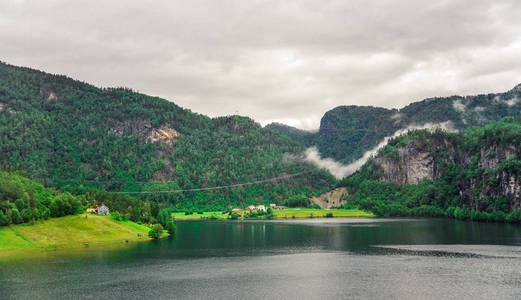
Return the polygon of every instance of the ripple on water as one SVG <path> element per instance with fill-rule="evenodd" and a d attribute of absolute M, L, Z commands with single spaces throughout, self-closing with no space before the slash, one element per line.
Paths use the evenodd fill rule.
<path fill-rule="evenodd" d="M 444 256 L 478 257 L 501 258 L 521 258 L 521 247 L 517 246 L 497 245 L 467 245 L 459 244 L 443 245 L 437 244 L 435 245 L 378 245 L 373 247 L 391 250 L 396 250 L 396 253 L 405 254 L 417 254 L 421 255 Z"/>

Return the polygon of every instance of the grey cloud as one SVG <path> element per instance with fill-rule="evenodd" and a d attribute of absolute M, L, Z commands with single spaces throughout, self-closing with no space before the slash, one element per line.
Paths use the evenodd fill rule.
<path fill-rule="evenodd" d="M 336 106 L 353 104 L 398 107 L 426 97 L 506 91 L 521 80 L 521 20 L 518 16 L 521 6 L 519 1 L 486 1 L 482 0 L 426 1 L 382 0 L 366 1 L 217 1 L 205 0 L 183 1 L 70 1 L 60 0 L 38 1 L 9 0 L 0 2 L 0 59 L 9 63 L 33 67 L 54 73 L 60 73 L 101 86 L 128 86 L 145 93 L 164 97 L 192 110 L 213 116 L 238 113 L 250 116 L 263 124 L 275 120 L 308 129 L 316 129 L 324 112 Z"/>

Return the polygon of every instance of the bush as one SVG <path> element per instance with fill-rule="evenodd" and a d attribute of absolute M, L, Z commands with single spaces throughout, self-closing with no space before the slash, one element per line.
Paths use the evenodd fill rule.
<path fill-rule="evenodd" d="M 517 223 L 521 222 L 521 209 L 518 209 L 511 212 L 511 213 L 506 216 L 506 221 L 510 222 Z"/>
<path fill-rule="evenodd" d="M 23 222 L 23 220 L 17 208 L 11 210 L 11 215 L 12 223 L 15 224 L 19 224 Z"/>
<path fill-rule="evenodd" d="M 230 215 L 230 216 L 229 218 L 233 220 L 235 220 L 239 219 L 240 215 L 238 213 L 234 212 Z"/>
<path fill-rule="evenodd" d="M 494 211 L 492 214 L 493 220 L 497 222 L 504 222 L 506 219 L 506 214 L 502 211 Z"/>
<path fill-rule="evenodd" d="M 333 217 L 333 213 L 332 212 L 328 212 L 325 216 L 327 218 L 332 218 Z"/>
<path fill-rule="evenodd" d="M 459 219 L 465 220 L 470 218 L 470 212 L 468 208 L 464 208 L 458 207 L 454 209 L 454 218 Z"/>
<path fill-rule="evenodd" d="M 127 221 L 128 219 L 129 218 L 125 215 L 121 214 L 118 212 L 113 212 L 111 213 L 110 214 L 110 218 L 116 221 L 120 221 L 119 222 L 123 221 Z"/>
<path fill-rule="evenodd" d="M 1 211 L 0 212 L 0 226 L 5 226 L 9 225 L 9 220 L 5 214 Z"/>
<path fill-rule="evenodd" d="M 416 207 L 412 209 L 411 210 L 412 215 L 420 217 L 438 217 L 445 216 L 445 213 L 441 208 L 429 205 L 421 205 L 423 206 Z"/>
<path fill-rule="evenodd" d="M 175 236 L 177 232 L 177 227 L 175 223 L 171 220 L 169 220 L 166 225 L 166 229 L 168 232 L 170 236 Z"/>
<path fill-rule="evenodd" d="M 166 227 L 166 226 L 168 222 L 171 218 L 171 216 L 167 209 L 163 209 L 161 210 L 160 210 L 157 217 L 158 221 L 162 226 Z"/>
<path fill-rule="evenodd" d="M 21 199 L 17 199 L 15 202 L 15 205 L 18 210 L 21 211 L 27 207 L 25 202 Z"/>
<path fill-rule="evenodd" d="M 454 212 L 455 214 L 456 207 L 451 206 L 447 208 L 446 212 L 446 216 L 450 218 L 455 218 Z"/>
<path fill-rule="evenodd" d="M 155 224 L 149 232 L 148 234 L 149 236 L 150 237 L 154 239 L 159 239 L 161 236 L 163 232 L 163 226 L 160 224 Z"/>
<path fill-rule="evenodd" d="M 33 212 L 30 208 L 26 208 L 22 210 L 21 215 L 24 222 L 28 222 L 33 219 Z"/>

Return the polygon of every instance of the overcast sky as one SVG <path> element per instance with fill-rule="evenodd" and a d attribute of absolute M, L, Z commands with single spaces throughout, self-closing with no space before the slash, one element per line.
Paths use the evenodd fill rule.
<path fill-rule="evenodd" d="M 100 86 L 126 86 L 147 94 L 163 97 L 191 110 L 212 116 L 239 114 L 249 116 L 264 125 L 274 120 L 305 129 L 317 129 L 322 114 L 339 105 L 370 105 L 397 108 L 428 97 L 458 94 L 470 94 L 507 91 L 521 81 L 521 1 L 491 1 L 471 0 L 451 1 L 414 0 L 270 1 L 224 0 L 156 1 L 0 0 L 0 60 L 49 72 L 62 74 Z"/>

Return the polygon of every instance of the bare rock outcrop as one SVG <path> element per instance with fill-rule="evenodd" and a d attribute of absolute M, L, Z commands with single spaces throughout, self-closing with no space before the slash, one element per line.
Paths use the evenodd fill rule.
<path fill-rule="evenodd" d="M 163 145 L 169 146 L 173 146 L 177 140 L 180 134 L 177 130 L 166 125 L 164 125 L 159 128 L 154 128 L 149 121 L 145 121 L 137 120 L 130 122 L 116 122 L 109 128 L 108 132 L 118 136 L 129 135 L 137 136 L 141 138 L 144 142 L 149 143 L 159 143 Z"/>
<path fill-rule="evenodd" d="M 325 209 L 335 208 L 345 204 L 348 196 L 347 188 L 341 187 L 325 193 L 317 197 L 311 197 L 311 201 L 316 204 Z"/>
<path fill-rule="evenodd" d="M 2 103 L 0 103 L 0 111 L 6 111 L 12 114 L 17 113 L 17 111 L 16 111 L 11 108 L 6 104 Z"/>
<path fill-rule="evenodd" d="M 51 101 L 56 101 L 56 102 L 60 100 L 57 94 L 52 90 L 48 88 L 44 87 L 40 87 L 40 93 L 46 100 Z"/>
<path fill-rule="evenodd" d="M 160 128 L 154 128 L 150 131 L 146 137 L 146 141 L 149 142 L 158 142 L 162 144 L 166 144 L 172 146 L 176 141 L 179 135 L 179 133 L 174 129 L 167 126 L 163 126 Z"/>
<path fill-rule="evenodd" d="M 436 174 L 436 170 L 433 157 L 428 151 L 420 150 L 410 145 L 398 149 L 395 157 L 380 156 L 375 159 L 375 163 L 381 166 L 383 173 L 382 180 L 394 182 L 400 184 L 416 184 L 424 179 L 434 179 Z"/>

